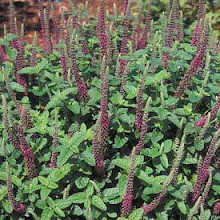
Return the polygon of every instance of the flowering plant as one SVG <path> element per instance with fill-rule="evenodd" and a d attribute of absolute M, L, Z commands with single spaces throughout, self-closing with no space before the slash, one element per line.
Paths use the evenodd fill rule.
<path fill-rule="evenodd" d="M 2 94 L 0 133 L 0 157 L 2 162 L 0 166 L 0 219 L 104 219 L 134 220 L 151 218 L 162 219 L 206 219 L 220 214 L 220 176 L 219 172 L 220 160 L 220 137 L 219 120 L 220 92 L 219 85 L 220 43 L 212 26 L 213 21 L 205 1 L 199 0 L 197 20 L 192 28 L 185 27 L 185 19 L 178 1 L 173 0 L 167 10 L 159 16 L 155 16 L 153 2 L 149 1 L 146 5 L 146 14 L 142 13 L 143 5 L 134 5 L 128 0 L 123 1 L 121 14 L 115 6 L 108 14 L 105 0 L 101 0 L 97 20 L 89 16 L 87 4 L 79 7 L 71 0 L 68 11 L 61 9 L 61 17 L 55 17 L 54 6 L 50 1 L 45 5 L 38 0 L 41 29 L 42 45 L 38 44 L 38 37 L 35 32 L 32 44 L 25 43 L 23 29 L 18 28 L 13 0 L 10 0 L 10 15 L 9 30 L 5 28 L 4 35 L 0 40 L 0 86 Z"/>

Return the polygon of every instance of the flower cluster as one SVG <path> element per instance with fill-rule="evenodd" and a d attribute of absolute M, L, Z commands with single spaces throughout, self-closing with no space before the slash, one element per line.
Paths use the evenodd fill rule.
<path fill-rule="evenodd" d="M 148 36 L 150 32 L 151 22 L 152 18 L 151 5 L 151 1 L 150 3 L 149 1 L 148 6 L 147 12 L 145 20 L 145 25 L 141 38 L 138 43 L 138 49 L 142 49 L 146 48 L 148 37 Z"/>
<path fill-rule="evenodd" d="M 73 43 L 71 43 L 71 46 L 69 50 L 69 56 L 71 60 L 72 66 L 72 73 L 75 78 L 75 80 L 78 91 L 80 98 L 81 101 L 86 102 L 89 100 L 88 92 L 86 83 L 85 83 L 83 79 L 79 74 L 78 66 L 76 62 L 76 57 L 75 55 Z"/>
<path fill-rule="evenodd" d="M 191 44 L 193 45 L 191 46 L 197 46 L 199 41 L 199 34 L 201 30 L 201 26 L 200 23 L 201 19 L 204 19 L 206 10 L 205 6 L 206 4 L 204 0 L 199 0 L 198 8 L 199 8 L 198 10 L 197 21 L 195 26 L 194 29 L 192 40 Z"/>
<path fill-rule="evenodd" d="M 26 207 L 25 206 L 23 203 L 18 202 L 15 200 L 15 196 L 13 192 L 12 181 L 11 172 L 8 162 L 6 162 L 6 180 L 7 186 L 8 198 L 12 206 L 14 211 L 20 213 L 25 212 Z"/>
<path fill-rule="evenodd" d="M 143 115 L 143 108 L 144 106 L 143 101 L 143 97 L 145 85 L 145 81 L 146 75 L 148 71 L 149 67 L 149 61 L 146 66 L 142 76 L 139 83 L 137 99 L 136 100 L 136 108 L 135 121 L 135 125 L 137 129 L 137 130 L 141 131 Z"/>
<path fill-rule="evenodd" d="M 203 185 L 206 181 L 208 177 L 208 170 L 211 163 L 213 157 L 220 143 L 220 141 L 218 140 L 220 133 L 220 128 L 219 130 L 215 132 L 215 134 L 212 139 L 211 144 L 210 142 L 209 147 L 205 157 L 202 164 L 201 165 L 199 164 L 198 170 L 198 174 L 196 182 L 194 186 L 193 193 L 192 201 L 195 202 L 198 197 L 200 194 L 202 183 Z"/>
<path fill-rule="evenodd" d="M 59 143 L 58 133 L 59 129 L 58 124 L 58 117 L 56 113 L 55 119 L 55 123 L 53 136 L 53 140 L 52 145 L 54 148 L 58 147 Z M 58 152 L 52 152 L 52 153 L 49 166 L 52 168 L 57 167 L 57 162 Z"/>
<path fill-rule="evenodd" d="M 131 161 L 129 171 L 127 184 L 125 193 L 123 197 L 121 211 L 121 215 L 122 217 L 126 217 L 131 211 L 132 207 L 133 195 L 133 186 L 134 178 L 135 164 L 136 148 L 134 147 L 133 149 L 130 157 Z"/>
<path fill-rule="evenodd" d="M 213 120 L 216 118 L 218 110 L 219 110 L 220 106 L 220 93 L 217 98 L 217 100 L 215 104 L 215 105 L 210 112 L 210 119 Z M 203 127 L 205 124 L 207 117 L 207 115 L 203 116 L 198 122 L 197 121 L 195 125 L 197 126 L 195 127 Z"/>

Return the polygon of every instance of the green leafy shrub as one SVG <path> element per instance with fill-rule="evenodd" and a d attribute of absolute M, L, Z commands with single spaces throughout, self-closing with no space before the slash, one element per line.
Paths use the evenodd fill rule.
<path fill-rule="evenodd" d="M 50 3 L 44 8 L 39 0 L 42 46 L 38 45 L 35 33 L 32 44 L 26 44 L 23 31 L 18 32 L 12 0 L 10 0 L 10 31 L 5 30 L 4 38 L 0 39 L 1 65 L 0 79 L 2 96 L 0 133 L 1 137 L 0 157 L 2 162 L 0 166 L 0 219 L 120 219 L 203 219 L 216 218 L 220 211 L 219 199 L 220 193 L 219 154 L 220 136 L 219 121 L 220 93 L 219 84 L 220 44 L 211 25 L 213 17 L 206 13 L 206 3 L 200 0 L 198 4 L 198 14 L 193 28 L 184 28 L 184 16 L 180 10 L 178 0 L 173 0 L 165 13 L 158 15 L 159 19 L 153 20 L 152 5 L 148 0 L 145 18 L 141 9 L 139 14 L 132 13 L 132 2 L 124 0 L 122 13 L 118 13 L 115 6 L 112 13 L 106 13 L 105 1 L 101 0 L 97 22 L 87 13 L 87 5 L 77 9 L 71 0 L 69 12 L 62 10 L 61 19 L 58 20 Z M 50 26 L 49 17 L 54 24 Z"/>

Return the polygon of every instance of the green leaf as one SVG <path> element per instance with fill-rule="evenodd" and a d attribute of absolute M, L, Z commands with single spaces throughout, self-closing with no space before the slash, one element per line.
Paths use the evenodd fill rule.
<path fill-rule="evenodd" d="M 108 201 L 109 200 L 113 199 L 119 196 L 119 188 L 108 188 L 103 191 L 104 199 L 105 197 Z"/>
<path fill-rule="evenodd" d="M 40 195 L 42 200 L 45 200 L 51 192 L 52 190 L 45 186 L 42 186 L 41 188 Z"/>
<path fill-rule="evenodd" d="M 160 191 L 161 193 L 162 187 L 163 186 L 157 183 L 155 183 L 146 187 L 145 188 L 143 192 L 143 194 L 148 195 L 154 194 L 158 194 Z"/>
<path fill-rule="evenodd" d="M 122 147 L 127 143 L 128 139 L 127 137 L 121 138 L 120 137 L 116 135 L 114 142 L 115 140 L 115 142 L 113 146 L 113 148 L 121 148 Z"/>
<path fill-rule="evenodd" d="M 86 133 L 84 132 L 75 132 L 71 138 L 70 140 L 66 139 L 62 140 L 61 138 L 60 142 L 62 143 L 62 146 L 59 147 L 60 151 L 60 153 L 58 157 L 57 163 L 58 167 L 60 167 L 65 164 L 68 160 L 74 153 L 78 153 L 79 150 L 78 147 L 85 139 L 86 137 Z"/>
<path fill-rule="evenodd" d="M 143 210 L 144 209 L 140 208 L 135 210 L 130 214 L 128 219 L 131 220 L 141 220 L 143 215 Z"/>
<path fill-rule="evenodd" d="M 43 58 L 43 60 L 39 63 L 37 64 L 36 69 L 37 73 L 41 73 L 39 72 L 46 67 L 47 65 L 48 67 L 48 60 Z"/>
<path fill-rule="evenodd" d="M 162 154 L 160 157 L 161 162 L 164 167 L 167 168 L 168 168 L 169 164 L 168 159 L 166 155 L 167 154 Z"/>
<path fill-rule="evenodd" d="M 218 194 L 216 195 L 220 195 L 220 186 L 218 185 L 212 185 L 212 189 Z"/>
<path fill-rule="evenodd" d="M 48 207 L 46 207 L 43 211 L 41 215 L 41 220 L 50 220 L 52 217 L 54 213 L 52 209 Z"/>
<path fill-rule="evenodd" d="M 2 186 L 0 189 L 0 201 L 2 201 L 7 194 L 7 187 L 6 186 Z"/>
<path fill-rule="evenodd" d="M 75 183 L 78 189 L 82 189 L 86 187 L 90 179 L 87 177 L 80 176 L 80 177 L 76 179 Z"/>
<path fill-rule="evenodd" d="M 14 183 L 17 187 L 21 187 L 22 185 L 22 183 L 21 179 L 16 176 L 12 175 L 12 179 L 13 185 Z"/>
<path fill-rule="evenodd" d="M 84 203 L 87 198 L 87 196 L 86 192 L 78 192 L 80 193 L 76 193 L 72 195 L 67 198 L 70 202 L 71 201 L 73 202 L 71 203 L 80 204 Z"/>
<path fill-rule="evenodd" d="M 36 67 L 25 67 L 18 71 L 19 74 L 27 74 L 31 75 L 32 74 L 36 74 L 37 72 L 37 71 Z"/>
<path fill-rule="evenodd" d="M 55 213 L 59 215 L 61 217 L 65 217 L 65 213 L 58 207 L 55 207 L 54 209 Z"/>
<path fill-rule="evenodd" d="M 118 158 L 113 160 L 112 163 L 117 166 L 127 171 L 129 170 L 130 160 L 130 158 L 126 157 L 124 158 Z"/>
<path fill-rule="evenodd" d="M 24 92 L 24 87 L 21 85 L 15 82 L 11 82 L 11 87 L 13 91 L 20 92 Z"/>
<path fill-rule="evenodd" d="M 127 83 L 125 86 L 125 90 L 127 95 L 126 98 L 127 99 L 132 99 L 136 97 L 137 95 L 138 88 L 131 84 Z"/>
<path fill-rule="evenodd" d="M 67 107 L 68 107 L 69 110 L 76 114 L 79 114 L 80 112 L 80 106 L 78 102 L 72 99 L 70 103 L 69 103 Z"/>
<path fill-rule="evenodd" d="M 71 203 L 73 203 L 71 199 L 69 199 L 69 197 L 66 199 L 61 199 L 55 200 L 55 206 L 60 207 L 58 208 L 63 209 L 67 208 L 73 204 Z"/>
<path fill-rule="evenodd" d="M 197 164 L 198 161 L 197 158 L 187 158 L 181 163 L 186 164 Z"/>
<path fill-rule="evenodd" d="M 104 211 L 108 210 L 107 209 L 106 205 L 104 203 L 100 197 L 94 195 L 92 198 L 92 204 L 98 208 Z"/>
<path fill-rule="evenodd" d="M 38 176 L 38 178 L 40 182 L 41 183 L 46 186 L 50 185 L 49 184 L 49 180 L 46 178 L 42 176 Z"/>
<path fill-rule="evenodd" d="M 161 70 L 160 72 L 154 75 L 154 83 L 160 83 L 161 81 L 162 80 L 169 79 L 171 75 L 171 74 L 166 71 L 168 70 Z"/>
<path fill-rule="evenodd" d="M 169 114 L 169 111 L 167 110 L 166 109 L 153 107 L 152 110 L 153 111 L 157 113 L 160 120 L 165 120 L 166 119 L 168 114 Z"/>
<path fill-rule="evenodd" d="M 2 201 L 2 203 L 4 210 L 8 213 L 12 213 L 13 209 L 10 202 L 7 200 L 6 201 Z"/>
<path fill-rule="evenodd" d="M 77 205 L 74 206 L 73 214 L 79 216 L 81 216 L 83 213 L 82 209 Z"/>
<path fill-rule="evenodd" d="M 178 118 L 175 114 L 170 114 L 172 115 L 168 116 L 168 119 L 179 128 L 181 127 L 180 122 Z"/>
<path fill-rule="evenodd" d="M 46 200 L 47 204 L 52 208 L 56 207 L 55 206 L 55 203 L 51 197 L 47 197 Z"/>
<path fill-rule="evenodd" d="M 185 215 L 187 213 L 187 209 L 185 204 L 182 200 L 181 202 L 177 202 L 177 205 L 180 211 Z"/>
<path fill-rule="evenodd" d="M 81 155 L 82 159 L 88 164 L 91 166 L 95 166 L 95 162 L 94 155 L 89 151 L 88 150 L 84 151 Z"/>

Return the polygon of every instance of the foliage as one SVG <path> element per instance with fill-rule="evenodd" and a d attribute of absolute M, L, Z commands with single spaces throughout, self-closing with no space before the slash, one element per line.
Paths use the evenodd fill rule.
<path fill-rule="evenodd" d="M 125 13 L 105 13 L 105 1 L 100 0 L 100 11 L 97 22 L 88 14 L 86 5 L 76 9 L 73 3 L 68 12 L 62 12 L 61 21 L 57 27 L 53 27 L 54 32 L 52 40 L 47 18 L 50 7 L 40 8 L 43 46 L 35 45 L 36 39 L 30 44 L 26 43 L 17 29 L 11 3 L 10 24 L 10 34 L 5 29 L 5 35 L 0 40 L 1 56 L 0 85 L 3 102 L 0 106 L 1 118 L 0 128 L 1 140 L 0 157 L 2 162 L 0 166 L 0 219 L 40 219 L 44 220 L 55 219 L 117 219 L 121 220 L 156 219 L 209 219 L 211 215 L 217 219 L 219 208 L 218 201 L 220 196 L 219 149 L 219 97 L 220 92 L 219 85 L 220 45 L 215 32 L 211 27 L 211 22 L 215 23 L 215 16 L 204 16 L 195 22 L 201 30 L 197 34 L 198 45 L 191 46 L 194 25 L 184 28 L 179 9 L 173 0 L 171 10 L 157 15 L 155 20 L 146 24 L 136 13 L 132 13 L 129 3 L 124 5 Z M 140 39 L 146 40 L 144 49 L 139 48 Z M 145 26 L 149 27 L 147 35 L 140 37 Z M 19 204 L 25 204 L 25 211 L 17 208 Z M 178 95 L 175 90 L 181 86 L 182 94 Z M 155 7 L 148 2 L 148 12 Z M 180 30 L 184 37 L 177 39 Z M 195 186 L 200 186 L 195 197 Z M 188 79 L 182 88 L 182 79 Z M 55 17 L 51 16 L 54 25 L 57 21 Z M 126 46 L 121 48 L 121 41 Z M 166 57 L 166 64 L 162 61 Z"/>

